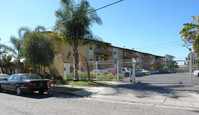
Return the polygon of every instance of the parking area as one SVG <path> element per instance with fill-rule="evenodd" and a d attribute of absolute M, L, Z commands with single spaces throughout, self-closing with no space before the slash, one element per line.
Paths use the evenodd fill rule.
<path fill-rule="evenodd" d="M 177 73 L 161 74 L 153 74 L 137 77 L 134 79 L 138 82 L 145 83 L 160 84 L 190 84 L 190 76 L 189 72 L 184 72 L 186 73 Z M 199 85 L 199 77 L 196 77 L 192 76 L 192 81 L 193 85 Z M 129 78 L 125 78 L 127 79 L 123 81 L 129 81 Z"/>

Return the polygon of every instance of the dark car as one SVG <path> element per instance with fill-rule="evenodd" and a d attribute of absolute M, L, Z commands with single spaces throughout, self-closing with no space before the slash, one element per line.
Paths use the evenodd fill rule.
<path fill-rule="evenodd" d="M 17 95 L 21 95 L 23 93 L 32 93 L 34 91 L 39 91 L 40 94 L 42 94 L 46 91 L 48 90 L 49 82 L 49 80 L 45 80 L 40 77 L 39 75 L 33 74 L 14 74 L 10 76 L 9 76 L 7 80 L 5 81 L 0 81 L 0 91 L 11 91 L 16 92 Z"/>
<path fill-rule="evenodd" d="M 163 69 L 159 70 L 159 73 L 163 74 L 164 73 L 170 73 L 172 72 L 168 69 Z"/>
<path fill-rule="evenodd" d="M 6 79 L 10 76 L 7 74 L 0 74 L 0 81 L 8 80 Z"/>
<path fill-rule="evenodd" d="M 176 73 L 177 72 L 176 69 L 169 69 L 171 73 Z"/>

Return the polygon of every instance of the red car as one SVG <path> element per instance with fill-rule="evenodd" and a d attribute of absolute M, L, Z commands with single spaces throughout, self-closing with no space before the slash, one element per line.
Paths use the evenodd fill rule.
<path fill-rule="evenodd" d="M 117 73 L 116 69 L 112 68 L 110 68 L 105 70 L 109 73 L 116 74 Z"/>

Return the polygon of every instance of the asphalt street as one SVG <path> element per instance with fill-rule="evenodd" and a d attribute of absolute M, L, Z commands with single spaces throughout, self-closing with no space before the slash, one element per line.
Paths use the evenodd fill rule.
<path fill-rule="evenodd" d="M 152 104 L 127 103 L 127 102 L 99 100 L 86 97 L 82 98 L 77 97 L 63 96 L 52 97 L 47 95 L 36 95 L 36 94 L 32 96 L 18 96 L 10 94 L 5 93 L 1 93 L 0 96 L 0 107 L 1 109 L 0 114 L 3 115 L 36 115 L 81 115 L 128 115 L 132 114 L 136 115 L 167 115 L 165 114 L 174 115 L 178 114 L 185 115 L 198 115 L 199 111 L 190 108 L 185 110 L 181 108 L 159 106 Z"/>
<path fill-rule="evenodd" d="M 174 115 L 178 114 L 185 115 L 199 115 L 199 85 L 197 85 L 197 81 L 199 78 L 194 77 L 194 85 L 189 85 L 189 78 L 188 73 L 178 73 L 174 74 L 169 74 L 151 75 L 135 78 L 142 83 L 133 84 L 127 81 L 125 82 L 113 82 L 109 85 L 101 87 L 84 87 L 80 86 L 85 90 L 74 92 L 77 94 L 82 96 L 58 95 L 41 95 L 37 94 L 21 96 L 17 96 L 11 93 L 0 93 L 0 109 L 1 107 L 0 115 L 6 115 L 10 114 L 17 115 L 41 115 L 45 114 L 52 115 L 67 115 L 65 114 L 74 115 L 113 115 L 128 115 L 132 114 L 137 115 Z M 69 86 L 72 87 L 79 87 L 77 86 Z"/>

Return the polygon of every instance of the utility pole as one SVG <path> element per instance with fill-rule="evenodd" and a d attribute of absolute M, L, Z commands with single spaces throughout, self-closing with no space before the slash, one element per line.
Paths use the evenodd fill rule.
<path fill-rule="evenodd" d="M 190 83 L 192 86 L 192 52 L 190 48 L 190 56 L 189 65 L 190 77 Z"/>

